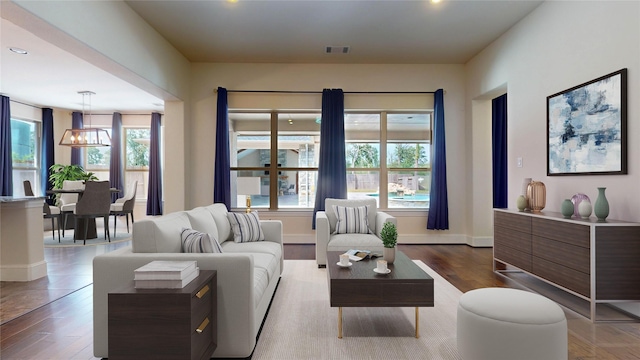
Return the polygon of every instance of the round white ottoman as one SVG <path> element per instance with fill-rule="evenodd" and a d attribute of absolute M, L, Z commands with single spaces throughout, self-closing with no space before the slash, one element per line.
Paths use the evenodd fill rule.
<path fill-rule="evenodd" d="M 485 288 L 469 291 L 461 296 L 457 312 L 457 345 L 462 358 L 466 360 L 543 360 L 568 359 L 568 346 L 567 323 L 563 310 L 554 302 L 540 295 L 521 290 L 506 288 Z"/>

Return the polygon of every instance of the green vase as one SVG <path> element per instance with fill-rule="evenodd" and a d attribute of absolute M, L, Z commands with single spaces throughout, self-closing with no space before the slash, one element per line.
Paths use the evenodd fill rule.
<path fill-rule="evenodd" d="M 571 218 L 574 212 L 574 206 L 571 200 L 570 199 L 566 199 L 562 202 L 561 207 L 561 212 L 565 219 L 566 218 Z"/>
<path fill-rule="evenodd" d="M 605 194 L 606 187 L 598 187 L 598 196 L 594 205 L 594 213 L 600 222 L 604 222 L 609 214 L 609 204 Z"/>

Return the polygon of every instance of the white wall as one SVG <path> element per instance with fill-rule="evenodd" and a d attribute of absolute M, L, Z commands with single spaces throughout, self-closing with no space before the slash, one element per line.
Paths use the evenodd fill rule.
<path fill-rule="evenodd" d="M 206 205 L 213 200 L 213 176 L 215 145 L 216 87 L 221 86 L 231 90 L 283 90 L 320 91 L 324 88 L 341 88 L 346 91 L 434 91 L 442 87 L 445 91 L 445 111 L 447 142 L 447 161 L 450 221 L 450 231 L 426 231 L 426 211 L 390 212 L 399 217 L 399 242 L 426 243 L 467 242 L 465 212 L 467 202 L 465 180 L 468 176 L 465 164 L 464 144 L 465 140 L 464 83 L 464 69 L 462 65 L 368 65 L 272 64 L 210 64 L 200 63 L 193 65 L 191 94 L 193 115 L 189 137 L 191 145 L 190 167 L 192 171 L 188 184 L 192 190 L 188 207 Z M 252 94 L 251 97 L 229 93 L 230 107 L 247 105 L 268 109 L 280 109 L 295 101 L 298 107 L 321 109 L 321 96 L 284 95 L 280 94 Z M 261 218 L 281 219 L 284 223 L 286 242 L 315 242 L 315 236 L 311 228 L 312 212 L 296 212 L 279 211 L 269 213 L 261 212 Z M 395 104 L 399 108 L 410 106 L 423 109 L 432 105 L 431 96 L 409 97 L 399 97 Z M 352 97 L 345 95 L 345 108 L 379 108 L 380 104 L 361 97 Z M 414 105 L 421 101 L 422 105 Z M 241 102 L 239 96 L 244 96 Z"/>
<path fill-rule="evenodd" d="M 637 120 L 640 110 L 640 104 L 637 100 L 640 82 L 640 2 L 634 1 L 553 1 L 544 3 L 528 16 L 467 64 L 467 97 L 465 102 L 467 110 L 467 125 L 474 130 L 473 141 L 490 141 L 490 133 L 476 127 L 476 123 L 486 123 L 488 114 L 473 108 L 500 89 L 508 89 L 508 185 L 509 206 L 515 209 L 515 200 L 520 193 L 523 178 L 529 177 L 546 183 L 547 197 L 545 210 L 559 212 L 562 200 L 580 192 L 587 194 L 594 203 L 597 196 L 597 187 L 607 187 L 606 193 L 610 204 L 610 218 L 631 221 L 640 221 L 640 192 L 637 185 L 640 180 L 637 157 L 640 152 L 640 124 Z M 546 97 L 553 94 L 618 70 L 628 68 L 628 175 L 572 176 L 546 177 Z M 475 145 L 466 151 L 473 159 L 473 182 L 481 187 L 474 187 L 472 191 L 491 191 L 491 182 L 476 175 L 476 167 L 491 169 L 491 157 L 475 154 Z M 473 203 L 473 212 L 491 224 L 492 216 L 483 201 Z M 516 167 L 516 157 L 523 157 L 523 168 Z M 481 219 L 474 218 L 474 223 Z"/>

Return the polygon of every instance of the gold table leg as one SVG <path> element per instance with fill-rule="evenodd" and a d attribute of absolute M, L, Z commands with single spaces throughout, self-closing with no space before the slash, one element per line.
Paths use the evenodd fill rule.
<path fill-rule="evenodd" d="M 419 309 L 417 306 L 415 309 L 415 337 L 416 339 L 420 337 L 419 334 Z"/>
<path fill-rule="evenodd" d="M 338 312 L 338 338 L 341 339 L 342 339 L 342 307 L 339 307 Z"/>

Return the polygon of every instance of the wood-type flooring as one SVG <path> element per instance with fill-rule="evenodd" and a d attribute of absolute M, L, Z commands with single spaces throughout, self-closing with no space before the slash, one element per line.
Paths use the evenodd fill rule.
<path fill-rule="evenodd" d="M 32 310 L 0 326 L 0 358 L 4 360 L 13 359 L 93 359 L 92 304 L 92 285 L 88 284 L 69 292 L 56 300 Z M 422 261 L 463 292 L 482 287 L 520 287 L 518 284 L 492 271 L 492 248 L 474 248 L 464 245 L 399 245 L 399 249 L 407 254 L 410 258 Z M 599 359 L 640 359 L 640 322 L 608 323 L 594 323 L 570 310 L 566 310 L 569 330 L 569 360 Z M 73 287 L 74 283 L 82 283 L 72 277 L 82 274 L 86 275 L 92 260 L 98 253 L 107 252 L 129 243 L 93 247 L 78 247 L 59 249 L 46 249 L 45 254 L 50 268 L 57 269 L 57 280 L 17 284 L 13 283 L 2 283 L 0 299 L 4 312 L 11 312 L 5 306 L 15 306 L 5 302 L 5 296 L 18 291 L 39 291 L 39 297 L 45 297 L 56 292 L 58 285 L 49 287 L 50 283 Z M 315 259 L 315 245 L 297 244 L 284 245 L 285 259 Z"/>

